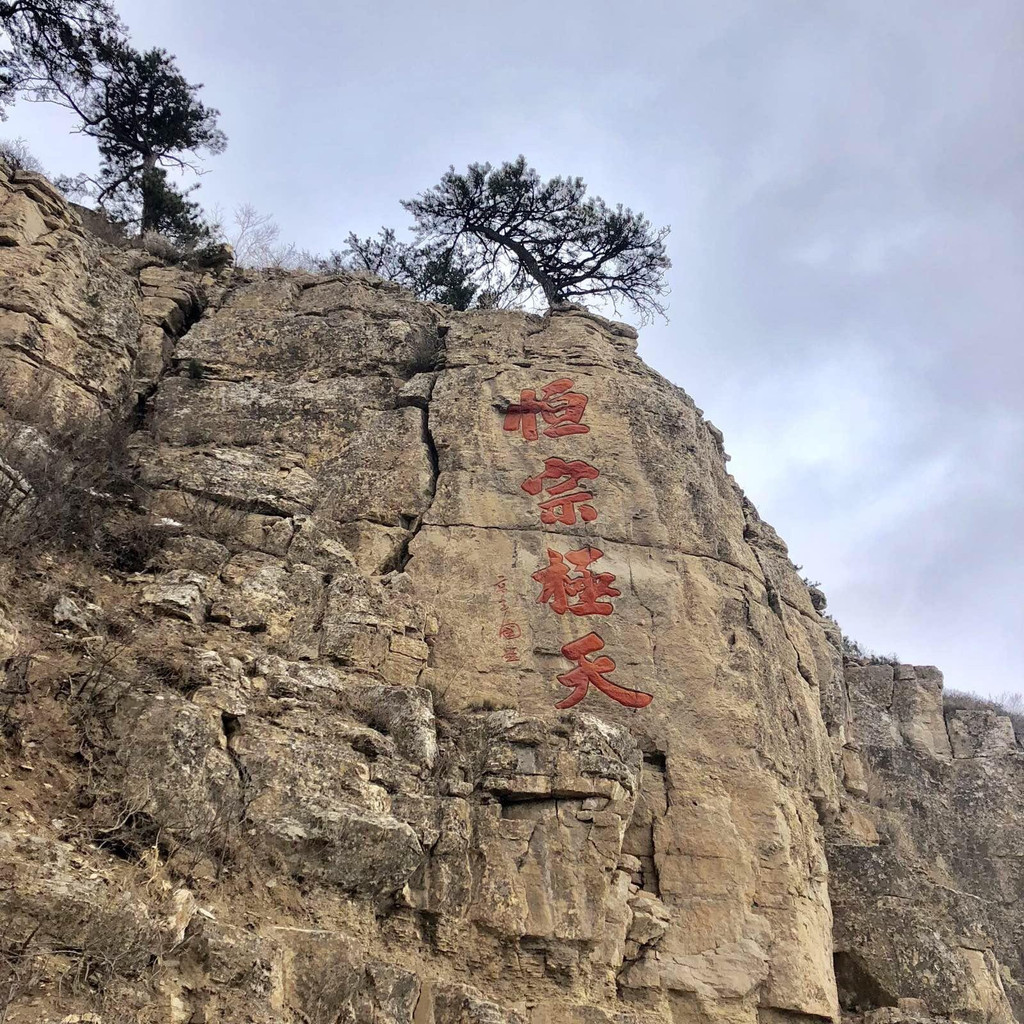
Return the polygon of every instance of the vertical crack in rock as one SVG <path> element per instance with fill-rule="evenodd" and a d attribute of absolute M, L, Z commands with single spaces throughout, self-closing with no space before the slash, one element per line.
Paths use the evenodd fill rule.
<path fill-rule="evenodd" d="M 421 420 L 421 441 L 425 448 L 431 476 L 426 506 L 412 521 L 395 559 L 395 567 L 403 572 L 412 557 L 409 550 L 412 542 L 419 533 L 436 497 L 440 469 L 437 447 L 430 426 L 430 403 L 440 373 L 417 373 L 399 393 L 397 404 L 399 408 L 413 406 L 420 410 Z"/>
<path fill-rule="evenodd" d="M 431 471 L 430 500 L 420 517 L 421 523 L 423 518 L 430 510 L 436 496 L 439 473 L 439 462 L 437 448 L 430 427 L 430 411 L 429 402 L 422 407 L 421 438 L 425 446 Z"/>
<path fill-rule="evenodd" d="M 170 318 L 164 313 L 146 309 L 147 295 L 155 290 L 154 282 L 145 280 L 146 272 L 169 270 L 173 268 L 146 267 L 140 273 L 139 283 L 143 293 L 142 321 L 139 327 L 138 340 L 138 353 L 133 364 L 133 371 L 146 370 L 147 356 L 146 333 L 154 331 L 162 336 L 162 340 L 169 348 L 163 348 L 160 357 L 160 365 L 152 379 L 136 392 L 135 404 L 129 415 L 129 422 L 132 432 L 147 429 L 151 403 L 168 372 L 174 365 L 173 352 L 212 305 L 201 288 L 196 288 L 193 282 L 185 282 L 193 287 L 192 303 L 179 303 L 174 306 L 175 317 Z"/>
<path fill-rule="evenodd" d="M 769 606 L 779 620 L 784 635 L 794 653 L 798 672 L 807 683 L 813 685 L 814 677 L 802 659 L 799 649 L 790 635 L 785 615 L 784 600 L 772 582 L 761 558 L 760 552 L 755 544 L 748 544 L 762 573 Z"/>
<path fill-rule="evenodd" d="M 252 776 L 237 751 L 234 744 L 235 737 L 241 732 L 241 722 L 238 716 L 225 712 L 221 712 L 221 723 L 225 739 L 225 748 L 228 756 L 235 768 L 239 783 L 239 809 L 238 818 L 239 822 L 244 821 L 252 798 Z"/>
<path fill-rule="evenodd" d="M 635 585 L 631 560 L 627 563 L 629 571 L 629 585 L 631 594 L 638 603 L 647 613 L 650 618 L 650 637 L 652 649 L 652 663 L 656 671 L 657 668 L 657 654 L 658 650 L 657 635 L 655 613 L 643 600 L 640 596 Z"/>
<path fill-rule="evenodd" d="M 742 498 L 742 511 L 744 522 L 743 538 L 754 558 L 761 572 L 769 606 L 780 622 L 785 638 L 793 650 L 799 675 L 810 685 L 814 685 L 814 675 L 801 658 L 800 651 L 789 632 L 785 614 L 785 598 L 776 587 L 762 557 L 762 553 L 758 542 L 761 535 L 760 519 L 755 509 L 748 499 Z M 781 553 L 785 554 L 785 548 L 783 544 Z"/>

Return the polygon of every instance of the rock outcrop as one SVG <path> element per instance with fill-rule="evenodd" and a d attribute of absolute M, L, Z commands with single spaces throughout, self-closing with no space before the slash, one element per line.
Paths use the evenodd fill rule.
<path fill-rule="evenodd" d="M 934 670 L 843 664 L 837 629 L 727 471 L 721 436 L 689 398 L 637 358 L 635 330 L 575 309 L 547 317 L 420 304 L 391 284 L 356 275 L 190 270 L 96 240 L 47 182 L 19 174 L 1 180 L 0 423 L 10 433 L 109 416 L 131 424 L 132 499 L 120 500 L 113 552 L 19 552 L 0 566 L 0 655 L 8 669 L 0 705 L 0 845 L 0 972 L 8 970 L 11 1023 L 98 1012 L 103 1020 L 377 1022 L 392 1024 L 794 1024 L 861 1012 L 878 1021 L 933 1014 L 994 1023 L 1021 1017 L 1016 807 L 1020 749 L 1005 720 L 973 711 L 944 716 Z M 0 450 L 0 471 L 19 488 L 18 466 Z"/>
<path fill-rule="evenodd" d="M 1024 947 L 1019 902 L 1024 892 L 1024 755 L 1009 717 L 985 710 L 942 710 L 942 676 L 934 667 L 850 664 L 845 672 L 852 720 L 844 753 L 847 812 L 829 840 L 830 890 L 835 916 L 835 950 L 840 1001 L 850 1011 L 895 1007 L 957 1020 L 1006 1023 L 1024 1018 Z"/>

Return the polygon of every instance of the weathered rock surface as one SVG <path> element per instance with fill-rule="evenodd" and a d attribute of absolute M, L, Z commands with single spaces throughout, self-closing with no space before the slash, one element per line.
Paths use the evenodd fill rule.
<path fill-rule="evenodd" d="M 179 269 L 153 266 L 156 260 L 142 252 L 119 249 L 102 243 L 82 227 L 81 218 L 46 179 L 32 172 L 8 170 L 0 160 L 0 410 L 30 422 L 45 418 L 61 422 L 129 406 L 134 394 L 154 383 L 169 359 L 175 338 L 197 317 L 212 281 Z"/>
<path fill-rule="evenodd" d="M 0 800 L 0 933 L 19 937 L 12 1023 L 127 1008 L 139 1021 L 370 1022 L 393 1024 L 793 1024 L 864 1012 L 872 1022 L 941 1014 L 972 1022 L 1020 1017 L 1018 747 L 1006 720 L 981 711 L 944 714 L 935 670 L 842 664 L 838 631 L 790 564 L 785 547 L 728 475 L 721 435 L 685 395 L 638 360 L 635 330 L 576 310 L 547 317 L 422 305 L 392 285 L 354 275 L 196 273 L 98 242 L 45 182 L 1 177 L 0 399 L 9 417 L 37 422 L 16 396 L 31 383 L 68 415 L 114 410 L 131 421 L 137 508 L 153 540 L 119 565 L 44 553 L 36 564 L 0 563 L 0 659 L 10 659 L 0 707 L 0 774 L 11 798 Z M 131 942 L 88 950 L 108 926 Z"/>
<path fill-rule="evenodd" d="M 878 1011 L 882 1008 L 915 1008 L 919 1015 L 1002 1024 L 1024 1018 L 1024 932 L 1018 906 L 1024 893 L 1024 751 L 1015 738 L 1012 719 L 987 710 L 942 710 L 942 676 L 934 667 L 849 665 L 846 675 L 852 721 L 844 761 L 847 771 L 845 808 L 829 842 L 830 890 L 834 911 L 837 976 L 841 1004 L 849 1011 Z"/>

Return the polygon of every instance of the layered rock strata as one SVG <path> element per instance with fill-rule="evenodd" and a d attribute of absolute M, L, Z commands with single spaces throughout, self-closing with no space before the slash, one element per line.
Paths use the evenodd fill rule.
<path fill-rule="evenodd" d="M 1016 739 L 1002 721 L 964 712 L 944 719 L 938 677 L 921 669 L 842 665 L 838 632 L 727 471 L 721 436 L 685 394 L 642 364 L 632 328 L 575 310 L 547 317 L 423 305 L 393 286 L 360 276 L 194 271 L 99 242 L 43 180 L 16 174 L 1 180 L 0 417 L 24 430 L 113 414 L 133 425 L 134 529 L 148 538 L 133 560 L 47 553 L 2 562 L 0 658 L 5 660 L 0 931 L 29 944 L 6 949 L 14 1023 L 90 1012 L 145 1021 L 372 1021 L 381 1024 L 768 1024 L 938 1013 L 969 1021 L 1012 1021 L 1022 970 L 1014 955 Z"/>
<path fill-rule="evenodd" d="M 829 844 L 830 891 L 835 913 L 835 952 L 840 1000 L 849 1011 L 890 1009 L 954 1019 L 1006 1024 L 1024 1017 L 1024 935 L 1018 904 L 1024 891 L 1024 756 L 1010 717 L 988 710 L 943 710 L 941 674 L 932 667 L 851 664 L 845 673 L 852 721 L 844 751 L 846 811 Z"/>

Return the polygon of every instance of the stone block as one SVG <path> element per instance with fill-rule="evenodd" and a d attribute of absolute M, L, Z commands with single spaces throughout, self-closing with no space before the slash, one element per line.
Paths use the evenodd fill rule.
<path fill-rule="evenodd" d="M 1012 720 L 1008 717 L 989 710 L 961 710 L 952 711 L 947 720 L 953 756 L 959 758 L 1003 757 L 1014 754 L 1018 750 Z"/>

